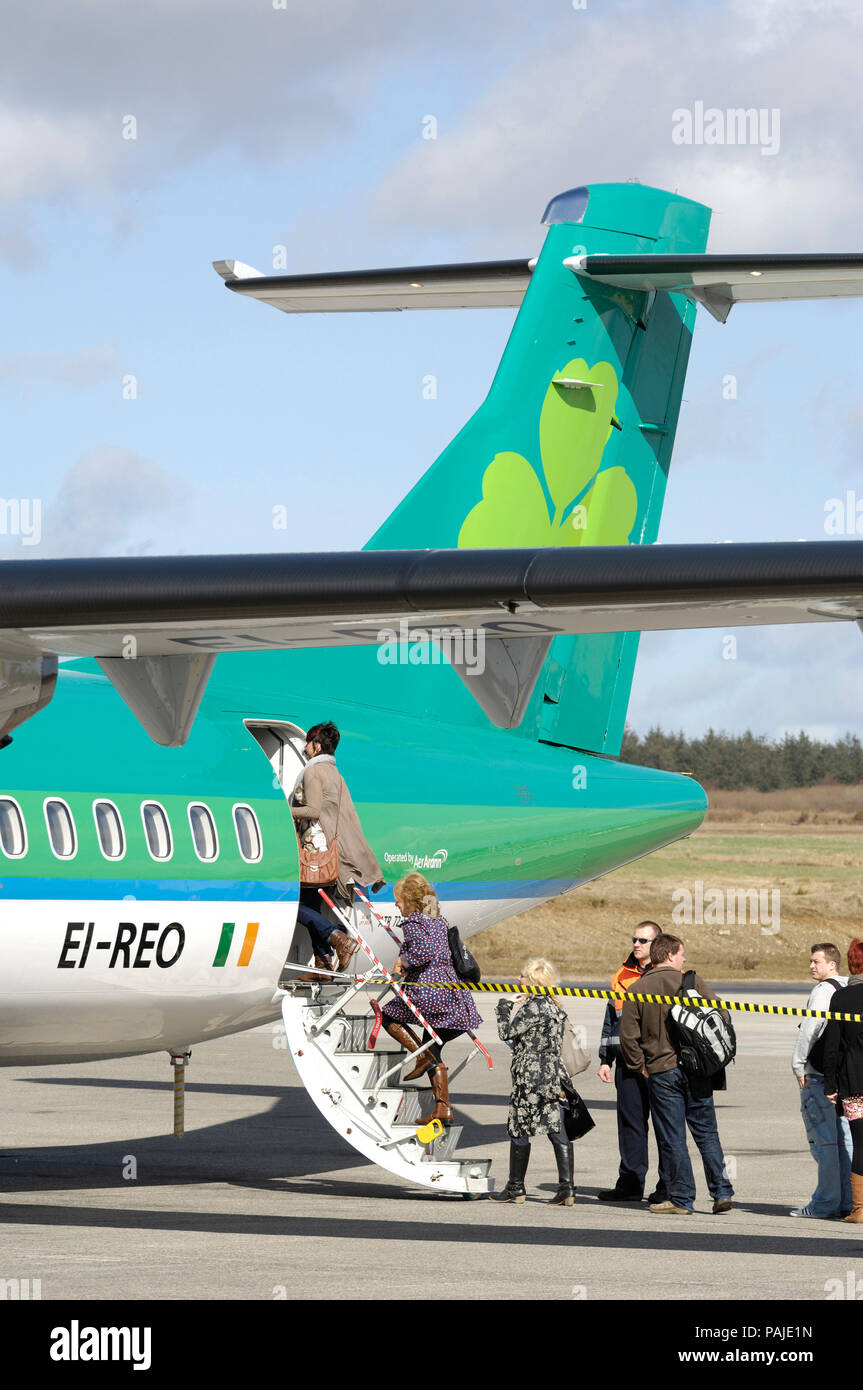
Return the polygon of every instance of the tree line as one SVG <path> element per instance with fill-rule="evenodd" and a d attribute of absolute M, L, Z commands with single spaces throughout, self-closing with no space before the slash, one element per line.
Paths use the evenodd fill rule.
<path fill-rule="evenodd" d="M 775 741 L 747 732 L 739 736 L 711 729 L 701 738 L 687 739 L 682 732 L 666 733 L 656 725 L 642 738 L 627 725 L 623 738 L 620 757 L 622 761 L 671 771 L 691 773 L 696 780 L 708 787 L 733 790 L 753 788 L 763 791 L 813 786 L 822 783 L 856 784 L 863 781 L 863 745 L 857 736 L 849 732 L 832 743 L 813 740 L 803 730 Z"/>

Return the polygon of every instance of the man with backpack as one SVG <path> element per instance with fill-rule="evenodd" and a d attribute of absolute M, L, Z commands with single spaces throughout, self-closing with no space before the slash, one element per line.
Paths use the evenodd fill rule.
<path fill-rule="evenodd" d="M 694 1212 L 695 1183 L 686 1138 L 687 1125 L 700 1152 L 715 1215 L 732 1210 L 733 1189 L 728 1179 L 716 1121 L 713 1091 L 725 1087 L 724 1063 L 734 1056 L 734 1036 L 726 1015 L 715 1008 L 677 1006 L 634 999 L 623 1001 L 619 1042 L 626 1065 L 646 1075 L 650 1105 L 668 1197 L 667 1201 L 649 1204 L 653 1214 L 688 1215 Z M 629 987 L 632 993 L 679 997 L 686 992 L 708 999 L 715 997 L 709 986 L 692 970 L 684 977 L 685 951 L 682 940 L 663 932 L 651 942 L 652 971 Z"/>
<path fill-rule="evenodd" d="M 851 1183 L 851 1138 L 847 1120 L 842 1116 L 841 1107 L 835 1107 L 824 1095 L 824 1036 L 827 1020 L 806 1018 L 800 1025 L 792 1059 L 792 1067 L 800 1089 L 801 1112 L 811 1152 L 817 1164 L 818 1176 L 815 1191 L 807 1204 L 790 1212 L 790 1216 L 827 1219 L 846 1215 L 852 1208 Z M 809 971 L 814 983 L 806 1007 L 812 1011 L 830 1011 L 836 990 L 847 986 L 847 977 L 838 974 L 842 956 L 836 946 L 829 942 L 811 946 Z"/>

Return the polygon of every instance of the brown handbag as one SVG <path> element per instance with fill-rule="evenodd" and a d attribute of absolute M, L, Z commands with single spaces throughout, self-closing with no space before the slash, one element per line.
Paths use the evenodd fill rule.
<path fill-rule="evenodd" d="M 340 787 L 335 831 L 332 842 L 326 850 L 321 851 L 305 848 L 300 842 L 299 851 L 299 861 L 300 883 L 321 887 L 331 886 L 337 882 L 340 865 L 337 836 L 343 785 L 343 781 L 340 776 Z"/>

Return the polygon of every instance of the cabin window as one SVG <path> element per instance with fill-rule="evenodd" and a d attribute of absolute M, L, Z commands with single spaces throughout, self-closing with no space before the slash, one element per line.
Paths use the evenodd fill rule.
<path fill-rule="evenodd" d="M 125 853 L 125 837 L 122 819 L 118 810 L 112 802 L 101 800 L 94 802 L 93 810 L 101 852 L 108 859 L 122 859 Z"/>
<path fill-rule="evenodd" d="M 25 823 L 19 806 L 12 798 L 4 797 L 0 799 L 0 847 L 5 855 L 10 858 L 20 858 L 25 854 L 27 847 L 27 840 Z"/>
<path fill-rule="evenodd" d="M 188 811 L 189 821 L 196 853 L 201 860 L 206 861 L 216 860 L 219 851 L 218 838 L 213 817 L 208 807 L 199 803 L 189 804 Z"/>
<path fill-rule="evenodd" d="M 262 856 L 262 842 L 260 829 L 257 818 L 252 808 L 247 805 L 236 805 L 233 810 L 233 814 L 238 845 L 242 858 L 249 863 L 258 862 Z"/>
<path fill-rule="evenodd" d="M 71 811 L 67 804 L 59 799 L 47 799 L 44 804 L 44 813 L 52 850 L 57 858 L 71 858 L 76 854 L 77 844 L 75 826 Z"/>
<path fill-rule="evenodd" d="M 142 806 L 142 817 L 148 846 L 151 856 L 157 860 L 168 860 L 172 854 L 172 841 L 170 825 L 167 814 L 162 806 L 155 802 L 145 802 Z"/>

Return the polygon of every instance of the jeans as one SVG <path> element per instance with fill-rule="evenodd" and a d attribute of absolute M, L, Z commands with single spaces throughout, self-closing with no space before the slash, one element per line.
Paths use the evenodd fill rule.
<path fill-rule="evenodd" d="M 647 1083 L 641 1072 L 631 1070 L 620 1060 L 615 1063 L 614 1076 L 617 1104 L 617 1121 L 620 1162 L 616 1188 L 630 1191 L 635 1195 L 642 1196 L 649 1163 L 648 1150 L 649 1101 Z M 665 1192 L 665 1183 L 660 1160 L 657 1189 Z"/>
<path fill-rule="evenodd" d="M 825 1097 L 823 1075 L 815 1074 L 806 1076 L 806 1086 L 800 1091 L 801 1112 L 811 1152 L 818 1169 L 817 1185 L 808 1205 L 815 1216 L 828 1217 L 853 1208 L 850 1181 L 851 1165 L 851 1137 L 849 1127 L 841 1112 L 841 1102 L 835 1106 Z"/>
<path fill-rule="evenodd" d="M 700 1152 L 709 1191 L 714 1201 L 730 1199 L 734 1194 L 725 1169 L 725 1162 L 719 1138 L 712 1093 L 703 1098 L 694 1096 L 679 1067 L 667 1072 L 648 1076 L 648 1094 L 660 1156 L 660 1162 L 669 1199 L 674 1205 L 690 1211 L 694 1209 L 695 1183 L 686 1140 L 687 1125 Z"/>
<path fill-rule="evenodd" d="M 329 937 L 333 931 L 338 929 L 319 912 L 305 905 L 301 902 L 298 907 L 297 916 L 298 922 L 308 930 L 312 940 L 313 948 L 316 954 L 325 955 L 330 954 Z"/>

